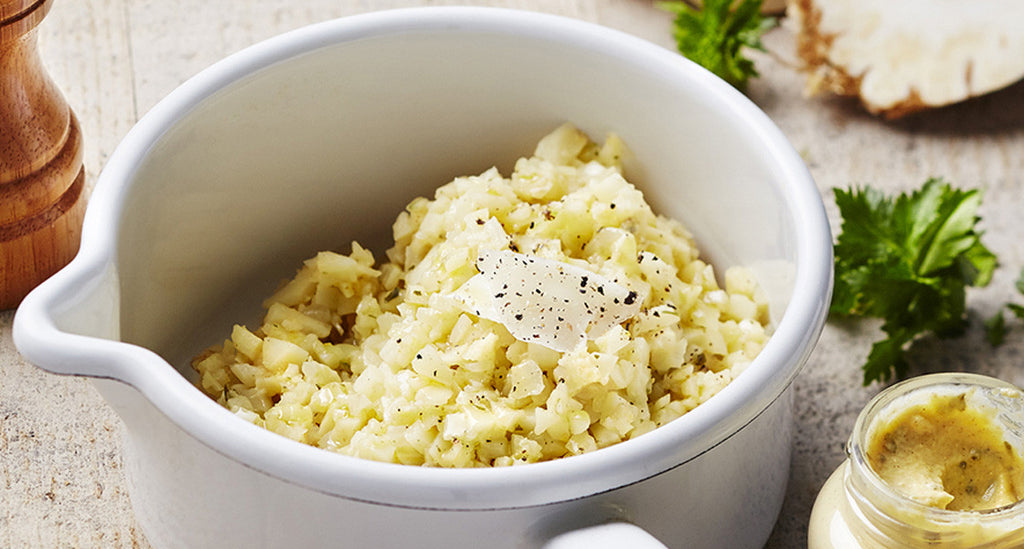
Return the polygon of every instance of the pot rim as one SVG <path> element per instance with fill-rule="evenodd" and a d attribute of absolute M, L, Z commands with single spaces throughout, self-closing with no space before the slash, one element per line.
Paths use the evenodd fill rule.
<path fill-rule="evenodd" d="M 15 343 L 30 360 L 42 367 L 77 360 L 87 365 L 66 373 L 119 380 L 136 388 L 173 423 L 211 449 L 246 466 L 285 481 L 345 498 L 406 507 L 441 509 L 493 509 L 529 506 L 579 498 L 645 480 L 697 457 L 741 429 L 771 405 L 792 382 L 809 355 L 823 327 L 832 285 L 832 246 L 829 225 L 818 191 L 802 160 L 771 120 L 741 93 L 675 52 L 619 31 L 566 17 L 498 8 L 464 7 L 426 7 L 382 11 L 345 17 L 296 29 L 256 44 L 215 63 L 175 89 L 138 121 L 109 159 L 97 183 L 86 216 L 80 253 L 67 267 L 28 295 L 15 317 Z M 397 33 L 443 31 L 525 36 L 628 60 L 702 90 L 732 116 L 744 119 L 790 185 L 780 190 L 790 208 L 797 231 L 794 293 L 771 338 L 749 367 L 718 394 L 677 420 L 641 436 L 591 453 L 544 462 L 494 469 L 443 469 L 390 464 L 341 455 L 295 442 L 242 420 L 207 397 L 155 352 L 134 345 L 69 333 L 54 320 L 83 299 L 81 288 L 115 275 L 117 227 L 132 178 L 150 150 L 175 123 L 209 97 L 260 69 L 338 43 Z"/>

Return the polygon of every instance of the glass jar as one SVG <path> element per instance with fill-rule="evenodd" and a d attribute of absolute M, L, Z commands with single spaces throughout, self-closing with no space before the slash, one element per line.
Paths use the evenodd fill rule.
<path fill-rule="evenodd" d="M 1020 456 L 1024 455 L 1024 392 L 1010 384 L 990 377 L 973 374 L 946 373 L 925 375 L 896 384 L 881 392 L 866 406 L 857 419 L 846 448 L 848 459 L 831 475 L 822 488 L 812 510 L 808 533 L 808 549 L 886 549 L 902 547 L 1007 549 L 1024 547 L 1024 500 L 998 508 L 980 511 L 953 511 L 926 505 L 901 494 L 891 486 L 870 466 L 867 453 L 872 437 L 898 413 L 937 395 L 966 395 L 965 405 L 986 413 L 993 425 L 1002 430 L 1005 440 Z"/>

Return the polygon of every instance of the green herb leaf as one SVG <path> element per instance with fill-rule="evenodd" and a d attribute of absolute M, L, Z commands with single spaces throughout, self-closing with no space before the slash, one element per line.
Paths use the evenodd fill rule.
<path fill-rule="evenodd" d="M 977 190 L 966 191 L 953 188 L 941 179 L 931 178 L 917 191 L 891 198 L 870 187 L 833 190 L 843 221 L 835 247 L 835 288 L 830 310 L 831 315 L 881 318 L 887 339 L 875 343 L 863 367 L 865 385 L 905 375 L 908 367 L 904 349 L 919 335 L 930 332 L 940 337 L 949 337 L 962 333 L 967 323 L 965 311 L 966 287 L 988 285 L 997 264 L 996 256 L 980 242 L 981 234 L 976 228 L 981 197 Z"/>
<path fill-rule="evenodd" d="M 989 343 L 994 347 L 1001 345 L 1004 341 L 1007 330 L 1005 320 L 1004 313 L 1001 308 L 991 317 L 985 323 L 986 337 Z"/>
<path fill-rule="evenodd" d="M 1001 308 L 994 316 L 987 321 L 985 325 L 987 338 L 991 345 L 995 347 L 1002 344 L 1009 329 L 1006 325 L 1003 316 L 1004 312 Z M 1005 304 L 1005 308 L 1015 315 L 1018 320 L 1024 320 L 1024 306 L 1016 303 L 1009 302 Z M 1024 269 L 1023 267 L 1014 285 L 1018 292 L 1024 295 Z"/>
<path fill-rule="evenodd" d="M 688 58 L 706 68 L 738 89 L 744 89 L 749 79 L 758 75 L 753 62 L 743 55 L 743 47 L 764 51 L 760 36 L 777 24 L 777 19 L 762 16 L 760 12 L 762 0 L 704 0 L 702 9 L 698 9 L 680 1 L 662 2 L 660 7 L 675 14 L 673 33 L 679 52 Z"/>
<path fill-rule="evenodd" d="M 1004 315 L 1004 310 L 1000 308 L 995 315 L 986 321 L 985 325 L 986 331 L 986 336 L 990 344 L 995 348 L 1004 342 L 1006 333 L 1011 329 L 1006 325 Z M 1024 320 L 1024 305 L 1009 302 L 1005 304 L 1005 308 L 1015 315 L 1017 319 Z M 1014 285 L 1020 294 L 1024 294 L 1024 269 L 1023 267 Z"/>

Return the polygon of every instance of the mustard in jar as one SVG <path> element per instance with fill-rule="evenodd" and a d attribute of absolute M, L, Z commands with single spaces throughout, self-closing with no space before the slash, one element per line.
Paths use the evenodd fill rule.
<path fill-rule="evenodd" d="M 876 396 L 858 418 L 846 449 L 849 457 L 824 484 L 812 511 L 807 541 L 810 549 L 910 547 L 999 549 L 1024 546 L 1024 459 L 1021 452 L 1024 436 L 1024 393 L 1017 387 L 993 378 L 971 374 L 933 374 L 898 383 Z"/>

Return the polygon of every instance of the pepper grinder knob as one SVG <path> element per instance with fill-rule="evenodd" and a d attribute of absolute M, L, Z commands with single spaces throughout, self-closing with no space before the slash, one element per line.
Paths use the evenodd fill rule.
<path fill-rule="evenodd" d="M 85 206 L 82 140 L 78 121 L 62 94 L 45 71 L 38 53 L 36 28 L 52 7 L 52 0 L 0 0 L 0 310 L 15 307 L 31 289 L 69 262 L 78 250 Z"/>

